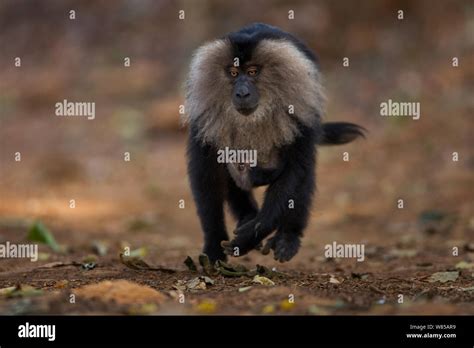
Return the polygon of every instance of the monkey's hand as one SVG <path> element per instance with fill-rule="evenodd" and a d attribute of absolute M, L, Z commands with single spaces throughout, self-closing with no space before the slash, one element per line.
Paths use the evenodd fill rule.
<path fill-rule="evenodd" d="M 297 253 L 300 247 L 301 243 L 300 238 L 298 235 L 290 233 L 286 233 L 279 229 L 275 234 L 275 235 L 267 240 L 265 246 L 261 250 L 261 254 L 267 255 L 272 249 L 274 253 L 274 259 L 280 262 L 284 262 L 288 261 L 294 257 Z"/>
<path fill-rule="evenodd" d="M 262 241 L 268 233 L 264 233 L 267 229 L 255 218 L 240 226 L 233 232 L 236 236 L 233 240 L 229 241 L 222 241 L 221 245 L 224 249 L 224 253 L 233 256 L 237 257 L 242 256 L 246 254 L 250 251 L 254 249 L 260 249 L 262 245 Z"/>

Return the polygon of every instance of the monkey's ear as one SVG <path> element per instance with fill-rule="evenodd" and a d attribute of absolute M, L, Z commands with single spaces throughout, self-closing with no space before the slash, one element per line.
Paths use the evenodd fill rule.
<path fill-rule="evenodd" d="M 365 138 L 366 129 L 358 125 L 352 123 L 342 122 L 330 122 L 322 124 L 323 135 L 319 145 L 336 145 L 345 144 L 351 142 L 357 138 L 361 137 Z"/>

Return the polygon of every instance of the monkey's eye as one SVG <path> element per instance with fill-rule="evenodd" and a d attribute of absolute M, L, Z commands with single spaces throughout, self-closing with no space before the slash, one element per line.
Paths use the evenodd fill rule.
<path fill-rule="evenodd" d="M 229 73 L 231 77 L 237 77 L 239 74 L 239 72 L 237 68 L 233 67 L 232 67 L 229 69 Z"/>
<path fill-rule="evenodd" d="M 247 73 L 248 75 L 253 77 L 258 75 L 258 71 L 257 67 L 250 67 L 247 71 Z"/>

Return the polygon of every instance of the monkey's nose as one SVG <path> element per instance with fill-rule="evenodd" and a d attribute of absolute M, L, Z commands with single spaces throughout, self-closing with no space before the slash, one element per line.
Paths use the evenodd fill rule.
<path fill-rule="evenodd" d="M 236 93 L 236 97 L 240 99 L 244 99 L 250 96 L 250 92 L 248 88 L 245 86 L 243 86 L 237 90 Z"/>

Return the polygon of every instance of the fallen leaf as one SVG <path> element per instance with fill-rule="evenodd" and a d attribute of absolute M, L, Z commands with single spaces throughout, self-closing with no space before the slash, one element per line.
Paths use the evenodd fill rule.
<path fill-rule="evenodd" d="M 137 270 L 159 271 L 165 272 L 168 273 L 175 273 L 176 271 L 174 270 L 162 267 L 153 267 L 149 265 L 144 261 L 138 257 L 125 256 L 122 252 L 120 255 L 120 259 L 123 264 L 132 269 Z"/>
<path fill-rule="evenodd" d="M 10 286 L 12 287 L 8 287 L 0 289 L 0 296 L 4 296 L 9 294 L 13 292 L 17 287 L 15 286 Z"/>
<path fill-rule="evenodd" d="M 176 285 L 173 286 L 178 290 L 183 291 L 205 290 L 207 289 L 207 285 L 213 285 L 214 281 L 210 278 L 206 276 L 199 276 L 187 281 L 179 280 Z"/>
<path fill-rule="evenodd" d="M 212 266 L 208 257 L 206 254 L 200 254 L 198 258 L 199 262 L 199 263 L 202 267 L 204 272 L 209 275 L 214 275 L 216 272 L 215 268 Z"/>
<path fill-rule="evenodd" d="M 206 290 L 207 287 L 205 282 L 203 281 L 201 281 L 200 277 L 195 277 L 197 278 L 194 278 L 185 283 L 185 289 L 188 290 Z"/>
<path fill-rule="evenodd" d="M 286 300 L 281 301 L 280 305 L 280 309 L 281 309 L 285 311 L 290 311 L 295 307 L 295 303 L 294 302 L 290 302 L 287 298 Z"/>
<path fill-rule="evenodd" d="M 46 228 L 42 222 L 36 221 L 31 227 L 29 231 L 27 239 L 30 241 L 34 241 L 47 244 L 50 247 L 55 251 L 58 252 L 61 250 L 60 246 L 58 245 L 49 229 Z"/>
<path fill-rule="evenodd" d="M 429 279 L 427 280 L 430 282 L 439 282 L 443 283 L 451 281 L 456 281 L 459 276 L 459 272 L 457 271 L 452 271 L 450 272 L 437 272 L 431 275 Z"/>
<path fill-rule="evenodd" d="M 218 272 L 224 276 L 233 277 L 249 276 L 249 271 L 245 266 L 237 264 L 229 264 L 223 261 L 219 260 L 216 263 L 215 267 Z"/>
<path fill-rule="evenodd" d="M 200 279 L 202 279 L 205 283 L 209 285 L 213 285 L 214 284 L 214 280 L 213 280 L 210 278 L 206 276 L 201 276 Z"/>
<path fill-rule="evenodd" d="M 104 256 L 106 255 L 108 250 L 108 246 L 105 242 L 99 241 L 93 241 L 92 244 L 92 249 L 96 254 L 100 256 Z"/>
<path fill-rule="evenodd" d="M 196 264 L 194 263 L 193 259 L 189 256 L 187 256 L 187 257 L 184 262 L 184 263 L 190 271 L 196 272 L 197 270 Z"/>
<path fill-rule="evenodd" d="M 120 255 L 120 259 L 123 264 L 132 269 L 139 270 L 149 270 L 152 268 L 147 263 L 140 258 L 139 257 L 135 257 L 125 256 L 122 252 Z"/>
<path fill-rule="evenodd" d="M 246 287 L 242 287 L 237 290 L 240 292 L 240 293 L 248 291 L 254 287 L 252 286 L 248 286 Z"/>
<path fill-rule="evenodd" d="M 470 263 L 463 261 L 461 261 L 455 265 L 455 268 L 462 269 L 470 269 L 474 268 L 474 263 Z"/>
<path fill-rule="evenodd" d="M 266 277 L 261 276 L 259 275 L 255 275 L 252 281 L 255 283 L 267 286 L 274 286 L 275 284 L 273 281 Z"/>
<path fill-rule="evenodd" d="M 331 275 L 330 276 L 329 283 L 335 284 L 339 284 L 342 282 L 338 280 L 335 276 Z"/>
<path fill-rule="evenodd" d="M 133 257 L 145 257 L 147 255 L 148 251 L 146 247 L 142 247 L 140 248 L 136 248 L 138 249 L 131 250 L 128 256 Z"/>
<path fill-rule="evenodd" d="M 287 275 L 284 273 L 277 271 L 276 268 L 275 268 L 271 270 L 267 267 L 257 264 L 256 266 L 256 270 L 257 274 L 273 279 L 274 278 L 286 277 Z"/>
<path fill-rule="evenodd" d="M 31 297 L 41 295 L 44 293 L 41 289 L 37 289 L 31 286 L 27 285 L 20 285 L 19 283 L 19 285 L 2 289 L 0 289 L 0 295 L 5 297 L 8 298 L 27 297 Z"/>
<path fill-rule="evenodd" d="M 273 305 L 267 305 L 262 308 L 262 313 L 265 314 L 271 314 L 275 312 L 275 306 Z"/>
<path fill-rule="evenodd" d="M 215 301 L 214 300 L 206 299 L 197 304 L 198 305 L 194 308 L 199 312 L 205 314 L 211 314 L 215 312 L 217 307 L 217 305 Z"/>

